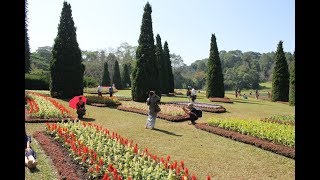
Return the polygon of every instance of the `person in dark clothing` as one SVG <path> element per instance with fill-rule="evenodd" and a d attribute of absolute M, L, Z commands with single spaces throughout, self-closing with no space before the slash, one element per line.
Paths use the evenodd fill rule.
<path fill-rule="evenodd" d="M 189 115 L 191 123 L 188 123 L 190 124 L 188 125 L 193 124 L 193 125 L 197 123 L 195 122 L 198 118 L 197 114 L 195 113 L 197 113 L 197 109 L 193 107 L 193 105 L 194 104 L 190 103 L 188 105 L 183 107 L 183 109 L 186 113 L 187 114 Z"/>
<path fill-rule="evenodd" d="M 76 105 L 77 112 L 78 116 L 78 118 L 83 118 L 83 116 L 84 116 L 86 112 L 84 100 L 83 102 L 82 97 L 79 97 L 79 101 Z"/>
<path fill-rule="evenodd" d="M 111 98 L 113 95 L 113 87 L 111 86 L 109 88 L 109 92 Z"/>

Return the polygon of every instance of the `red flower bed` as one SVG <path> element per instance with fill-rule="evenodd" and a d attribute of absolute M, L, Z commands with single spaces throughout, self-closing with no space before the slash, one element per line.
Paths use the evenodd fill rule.
<path fill-rule="evenodd" d="M 295 148 L 293 148 L 278 144 L 275 144 L 269 141 L 260 139 L 252 136 L 246 135 L 233 131 L 227 130 L 217 127 L 211 126 L 206 123 L 200 123 L 195 125 L 196 128 L 200 129 L 225 137 L 230 138 L 234 140 L 253 145 L 263 149 L 294 159 L 295 159 Z"/>
<path fill-rule="evenodd" d="M 164 114 L 162 114 L 161 112 L 157 114 L 157 118 L 163 119 L 174 122 L 179 122 L 183 121 L 190 120 L 190 119 L 189 115 L 181 116 L 172 116 Z M 137 113 L 145 115 L 148 115 L 148 111 L 143 110 L 139 109 L 131 108 L 122 106 L 118 106 L 117 110 L 118 109 L 119 110 L 131 112 Z"/>
<path fill-rule="evenodd" d="M 43 132 L 38 131 L 33 134 L 33 136 L 39 143 L 47 156 L 49 156 L 58 172 L 59 176 L 58 179 L 73 180 L 85 179 L 89 179 L 89 174 L 82 170 L 83 168 L 72 159 L 67 150 L 51 137 L 44 132 Z"/>
<path fill-rule="evenodd" d="M 215 97 L 217 98 L 210 98 L 208 99 L 212 102 L 220 102 L 229 103 L 233 103 L 233 101 L 226 97 L 224 98 L 219 98 Z"/>

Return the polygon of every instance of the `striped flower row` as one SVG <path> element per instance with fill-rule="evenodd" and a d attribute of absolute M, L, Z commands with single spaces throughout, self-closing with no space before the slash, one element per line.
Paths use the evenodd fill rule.
<path fill-rule="evenodd" d="M 195 180 L 196 176 L 194 174 L 190 175 L 187 167 L 185 167 L 184 162 L 170 161 L 170 155 L 165 158 L 154 155 L 149 152 L 147 148 L 143 151 L 139 149 L 137 144 L 133 144 L 132 140 L 130 141 L 113 132 L 111 133 L 108 129 L 104 129 L 100 126 L 91 123 L 79 122 L 67 122 L 63 123 L 51 124 L 47 123 L 46 129 L 49 134 L 54 135 L 56 139 L 64 144 L 69 150 L 74 159 L 90 171 L 91 178 L 114 179 L 170 179 L 175 180 L 180 179 L 187 180 L 191 179 Z M 206 179 L 210 179 L 209 175 Z"/>

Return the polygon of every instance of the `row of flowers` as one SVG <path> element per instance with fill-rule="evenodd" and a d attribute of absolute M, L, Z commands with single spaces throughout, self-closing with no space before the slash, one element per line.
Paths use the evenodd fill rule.
<path fill-rule="evenodd" d="M 197 109 L 199 109 L 203 111 L 217 113 L 226 112 L 226 109 L 222 106 L 221 105 L 205 103 L 193 102 L 194 107 Z M 173 101 L 171 102 L 167 102 L 164 104 L 174 104 L 180 106 L 186 106 L 190 103 L 188 102 L 177 102 Z"/>
<path fill-rule="evenodd" d="M 104 180 L 111 179 L 166 179 L 175 180 L 180 179 L 187 180 L 191 179 L 196 180 L 196 176 L 194 174 L 190 175 L 183 161 L 170 161 L 170 155 L 165 158 L 154 155 L 149 152 L 147 148 L 143 151 L 139 149 L 137 144 L 133 144 L 132 140 L 125 139 L 115 132 L 111 132 L 107 129 L 104 129 L 100 126 L 90 123 L 82 122 L 70 122 L 50 124 L 46 123 L 46 132 L 64 145 L 69 151 L 71 156 L 90 173 L 90 178 L 94 179 L 99 178 Z M 206 179 L 210 179 L 209 175 Z"/>
<path fill-rule="evenodd" d="M 263 121 L 268 122 L 272 122 L 276 123 L 285 124 L 295 125 L 295 115 L 271 115 L 271 116 L 264 118 L 260 119 Z"/>
<path fill-rule="evenodd" d="M 72 117 L 72 116 L 69 110 L 52 98 L 45 95 L 34 92 L 26 92 L 27 96 L 27 102 L 28 108 L 29 118 L 37 118 L 44 119 L 57 118 L 59 119 L 64 118 L 68 118 Z"/>
<path fill-rule="evenodd" d="M 232 130 L 238 132 L 242 134 L 250 135 L 258 138 L 268 140 L 274 143 L 282 144 L 282 145 L 290 147 L 295 147 L 295 131 L 294 126 L 283 124 L 278 124 L 269 122 L 265 122 L 258 120 L 248 120 L 233 118 L 223 118 L 225 119 L 213 117 L 208 120 L 208 124 L 212 126 L 223 128 L 228 130 Z"/>

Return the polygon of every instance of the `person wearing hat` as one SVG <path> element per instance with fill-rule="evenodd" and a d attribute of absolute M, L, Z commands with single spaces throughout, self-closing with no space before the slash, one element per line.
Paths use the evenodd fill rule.
<path fill-rule="evenodd" d="M 191 123 L 188 123 L 190 124 L 188 125 L 193 124 L 193 125 L 197 123 L 195 122 L 198 118 L 198 117 L 196 113 L 197 109 L 195 109 L 193 103 L 188 103 L 188 105 L 183 107 L 183 109 L 186 113 L 187 114 L 189 115 Z"/>
<path fill-rule="evenodd" d="M 160 97 L 154 93 L 156 92 L 154 91 L 150 91 L 149 93 L 149 97 L 148 97 L 146 102 L 149 107 L 148 118 L 145 126 L 146 130 L 147 128 L 154 129 L 156 119 L 157 115 L 157 114 L 160 110 L 160 108 L 158 104 L 160 101 Z"/>

